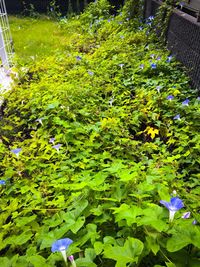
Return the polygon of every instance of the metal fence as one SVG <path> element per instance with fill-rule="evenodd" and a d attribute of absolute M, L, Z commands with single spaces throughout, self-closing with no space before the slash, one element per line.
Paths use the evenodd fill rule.
<path fill-rule="evenodd" d="M 12 49 L 12 41 L 10 29 L 7 14 L 4 0 L 0 0 L 0 52 L 1 64 L 4 68 L 5 69 L 9 69 L 11 64 L 13 54 Z"/>
<path fill-rule="evenodd" d="M 188 73 L 191 78 L 192 85 L 200 90 L 200 22 L 198 22 L 196 18 L 184 12 L 185 10 L 178 9 L 174 9 L 174 10 L 170 18 L 166 39 L 167 39 L 167 45 L 168 47 L 176 57 L 187 69 Z M 155 15 L 159 7 L 162 3 L 161 1 L 153 0 L 145 0 L 145 17 L 149 17 L 151 15 Z"/>

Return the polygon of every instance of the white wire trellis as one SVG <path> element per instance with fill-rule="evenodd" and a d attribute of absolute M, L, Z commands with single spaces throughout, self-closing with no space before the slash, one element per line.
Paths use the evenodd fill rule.
<path fill-rule="evenodd" d="M 1 63 L 2 67 L 6 70 L 9 70 L 12 64 L 13 51 L 12 48 L 12 39 L 9 25 L 7 13 L 6 9 L 5 2 L 4 0 L 0 0 L 0 55 Z"/>

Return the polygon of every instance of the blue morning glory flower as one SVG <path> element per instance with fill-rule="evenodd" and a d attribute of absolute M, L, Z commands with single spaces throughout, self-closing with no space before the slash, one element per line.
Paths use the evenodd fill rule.
<path fill-rule="evenodd" d="M 142 64 L 138 67 L 141 69 L 144 69 L 144 64 Z"/>
<path fill-rule="evenodd" d="M 190 218 L 191 213 L 189 212 L 187 212 L 183 214 L 181 218 L 186 219 Z"/>
<path fill-rule="evenodd" d="M 161 57 L 159 55 L 156 59 L 157 61 L 161 60 Z"/>
<path fill-rule="evenodd" d="M 182 105 L 188 106 L 190 101 L 191 100 L 187 99 L 186 100 L 182 102 Z"/>
<path fill-rule="evenodd" d="M 182 201 L 182 200 L 177 197 L 172 197 L 169 202 L 162 200 L 159 202 L 163 205 L 169 210 L 169 221 L 172 222 L 175 214 L 177 211 L 184 207 L 184 205 Z"/>
<path fill-rule="evenodd" d="M 191 223 L 194 225 L 198 224 L 197 220 L 195 220 Z"/>
<path fill-rule="evenodd" d="M 142 31 L 143 29 L 142 25 L 141 27 L 140 25 L 139 30 Z"/>
<path fill-rule="evenodd" d="M 167 60 L 165 61 L 168 63 L 170 63 L 173 57 L 172 56 L 168 56 Z"/>
<path fill-rule="evenodd" d="M 111 22 L 111 19 L 106 20 L 109 22 Z"/>
<path fill-rule="evenodd" d="M 197 97 L 197 101 L 200 101 L 200 97 Z"/>
<path fill-rule="evenodd" d="M 57 151 L 58 153 L 59 151 L 59 150 L 62 145 L 62 143 L 61 145 L 60 143 L 51 147 L 55 148 Z"/>
<path fill-rule="evenodd" d="M 50 143 L 54 144 L 55 140 L 55 138 L 50 138 L 49 143 Z"/>
<path fill-rule="evenodd" d="M 153 21 L 154 20 L 154 16 L 150 16 L 149 18 L 148 16 L 148 20 Z"/>
<path fill-rule="evenodd" d="M 20 152 L 23 150 L 20 148 L 15 148 L 17 149 L 12 149 L 11 152 L 13 153 L 18 157 Z"/>
<path fill-rule="evenodd" d="M 154 63 L 152 63 L 151 66 L 152 69 L 156 69 L 157 67 L 158 66 Z"/>
<path fill-rule="evenodd" d="M 124 65 L 122 62 L 120 65 L 119 63 L 120 68 L 122 69 Z"/>
<path fill-rule="evenodd" d="M 72 240 L 68 238 L 63 238 L 65 239 L 60 239 L 56 241 L 52 244 L 51 251 L 54 252 L 61 252 L 62 255 L 66 263 L 67 260 L 66 251 L 68 249 L 69 245 L 73 243 L 73 241 Z"/>
<path fill-rule="evenodd" d="M 159 94 L 160 92 L 160 88 L 161 90 L 162 86 L 157 86 L 156 89 L 158 92 Z"/>
<path fill-rule="evenodd" d="M 76 56 L 77 61 L 79 61 L 83 58 L 81 56 Z"/>
<path fill-rule="evenodd" d="M 5 180 L 0 180 L 0 185 L 5 185 L 6 184 Z"/>
<path fill-rule="evenodd" d="M 180 115 L 181 114 L 177 114 L 176 117 L 175 115 L 173 119 L 176 120 L 181 120 Z"/>
<path fill-rule="evenodd" d="M 117 23 L 120 25 L 122 25 L 124 23 L 120 21 L 120 22 Z"/>
<path fill-rule="evenodd" d="M 170 101 L 174 99 L 174 96 L 173 95 L 169 95 L 168 97 L 167 95 L 167 100 L 171 100 Z"/>
<path fill-rule="evenodd" d="M 94 74 L 94 72 L 90 71 L 88 71 L 88 74 L 91 76 L 95 75 Z"/>
<path fill-rule="evenodd" d="M 109 104 L 111 107 L 114 101 L 114 97 L 113 97 L 109 100 Z"/>

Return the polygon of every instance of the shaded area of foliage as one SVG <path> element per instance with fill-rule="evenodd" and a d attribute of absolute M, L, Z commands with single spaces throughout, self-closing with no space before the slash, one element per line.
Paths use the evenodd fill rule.
<path fill-rule="evenodd" d="M 7 94 L 0 122 L 1 135 L 0 150 L 0 164 L 1 178 L 7 182 L 1 186 L 1 214 L 0 221 L 2 229 L 0 236 L 1 266 L 63 266 L 61 256 L 50 252 L 50 247 L 55 240 L 65 236 L 75 241 L 67 252 L 75 256 L 77 265 L 90 267 L 161 266 L 199 266 L 200 233 L 198 224 L 192 225 L 193 220 L 200 221 L 199 211 L 199 100 L 196 93 L 189 88 L 188 80 L 178 63 L 168 58 L 169 54 L 152 42 L 153 36 L 147 34 L 150 26 L 141 24 L 134 18 L 130 19 L 125 7 L 121 14 L 115 17 L 109 15 L 110 6 L 106 0 L 100 0 L 90 6 L 80 17 L 61 21 L 60 25 L 66 33 L 65 51 L 58 51 L 53 54 L 19 69 L 19 84 Z M 176 194 L 183 200 L 185 208 L 177 212 L 172 223 L 168 223 L 168 211 L 158 203 L 162 199 L 168 201 L 171 194 Z M 183 211 L 191 211 L 191 219 L 181 219 Z M 23 148 L 18 157 L 10 151 L 15 148 Z M 184 99 L 190 99 L 189 105 L 183 105 Z M 169 95 L 175 96 L 172 100 L 168 100 Z"/>

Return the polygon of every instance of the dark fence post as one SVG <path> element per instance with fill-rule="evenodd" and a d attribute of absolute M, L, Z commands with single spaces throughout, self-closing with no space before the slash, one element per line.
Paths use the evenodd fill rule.
<path fill-rule="evenodd" d="M 144 5 L 144 18 L 148 18 L 152 13 L 152 0 L 145 0 L 144 3 L 145 7 Z"/>

